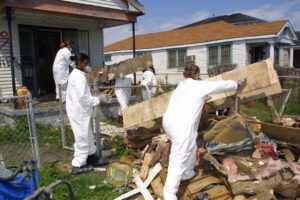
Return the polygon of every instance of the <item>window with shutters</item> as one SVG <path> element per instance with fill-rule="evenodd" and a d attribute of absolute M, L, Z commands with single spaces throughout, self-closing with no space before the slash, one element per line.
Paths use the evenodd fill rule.
<path fill-rule="evenodd" d="M 168 68 L 183 68 L 184 66 L 184 58 L 186 54 L 186 49 L 170 49 L 172 50 L 168 50 Z"/>

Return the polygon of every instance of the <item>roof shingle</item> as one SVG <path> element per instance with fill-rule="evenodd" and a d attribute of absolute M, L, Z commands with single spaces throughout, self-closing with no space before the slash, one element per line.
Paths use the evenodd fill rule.
<path fill-rule="evenodd" d="M 179 29 L 163 32 L 140 35 L 136 35 L 136 49 L 146 49 L 180 45 L 189 44 L 201 43 L 211 41 L 252 36 L 269 35 L 277 34 L 287 22 L 287 19 L 282 21 L 268 22 L 264 23 L 241 26 L 234 25 L 221 21 L 202 25 Z M 106 52 L 125 50 L 132 50 L 132 38 L 129 38 L 104 47 Z"/>

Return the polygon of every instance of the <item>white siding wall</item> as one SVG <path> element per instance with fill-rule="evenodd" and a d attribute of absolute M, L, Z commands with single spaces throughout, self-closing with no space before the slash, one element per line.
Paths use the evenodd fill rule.
<path fill-rule="evenodd" d="M 200 73 L 202 74 L 206 74 L 207 72 L 207 50 L 206 45 L 200 45 L 202 46 L 192 47 L 188 48 L 187 53 L 187 55 L 195 55 L 195 64 L 199 66 L 200 68 Z"/>
<path fill-rule="evenodd" d="M 245 66 L 246 66 L 247 61 L 247 57 L 246 46 L 245 41 L 240 41 L 236 42 L 233 42 L 232 47 L 232 63 L 237 65 L 238 68 Z"/>
<path fill-rule="evenodd" d="M 89 30 L 89 48 L 91 60 L 91 65 L 95 64 L 98 66 L 102 64 L 104 60 L 103 55 L 103 33 L 102 29 L 98 23 L 92 19 L 75 17 L 63 15 L 59 15 L 39 12 L 25 11 L 16 10 L 14 16 L 12 23 L 13 44 L 14 56 L 19 58 L 20 62 L 20 57 L 18 25 L 20 24 L 46 27 L 65 28 L 72 28 L 80 30 Z M 0 96 L 12 96 L 12 88 L 11 73 L 10 68 L 0 68 Z M 0 16 L 0 32 L 7 31 L 7 22 L 4 18 L 3 12 Z M 22 81 L 21 70 L 15 69 L 16 83 L 17 87 L 22 85 Z M 1 54 L 0 50 L 0 56 L 8 56 Z"/>

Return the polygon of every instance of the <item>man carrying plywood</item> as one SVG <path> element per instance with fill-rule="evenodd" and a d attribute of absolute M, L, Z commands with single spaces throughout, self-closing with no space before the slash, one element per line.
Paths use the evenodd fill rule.
<path fill-rule="evenodd" d="M 194 170 L 194 166 L 196 161 L 196 157 L 197 143 L 196 145 L 197 129 L 200 121 L 202 110 L 206 100 L 207 95 L 225 92 L 235 90 L 247 79 L 243 78 L 237 82 L 230 80 L 222 80 L 210 82 L 208 81 L 199 81 L 199 75 L 200 71 L 199 67 L 193 64 L 190 64 L 186 66 L 183 74 L 186 79 L 178 85 L 178 86 L 171 96 L 167 109 L 163 117 L 163 127 L 171 141 L 172 142 L 167 179 L 164 188 L 163 193 L 164 199 L 171 200 L 176 200 L 177 198 L 176 194 L 178 190 L 180 182 L 183 181 L 189 180 L 196 176 L 196 172 Z"/>

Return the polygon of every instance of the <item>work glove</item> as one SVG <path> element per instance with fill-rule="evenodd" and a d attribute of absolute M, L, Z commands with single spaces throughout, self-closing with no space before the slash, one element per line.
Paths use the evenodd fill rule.
<path fill-rule="evenodd" d="M 238 86 L 239 89 L 247 79 L 247 76 L 245 76 L 241 78 L 241 79 L 236 82 Z"/>
<path fill-rule="evenodd" d="M 104 94 L 100 95 L 96 98 L 98 98 L 100 102 L 109 103 L 110 103 L 112 99 L 110 95 L 107 95 Z"/>

